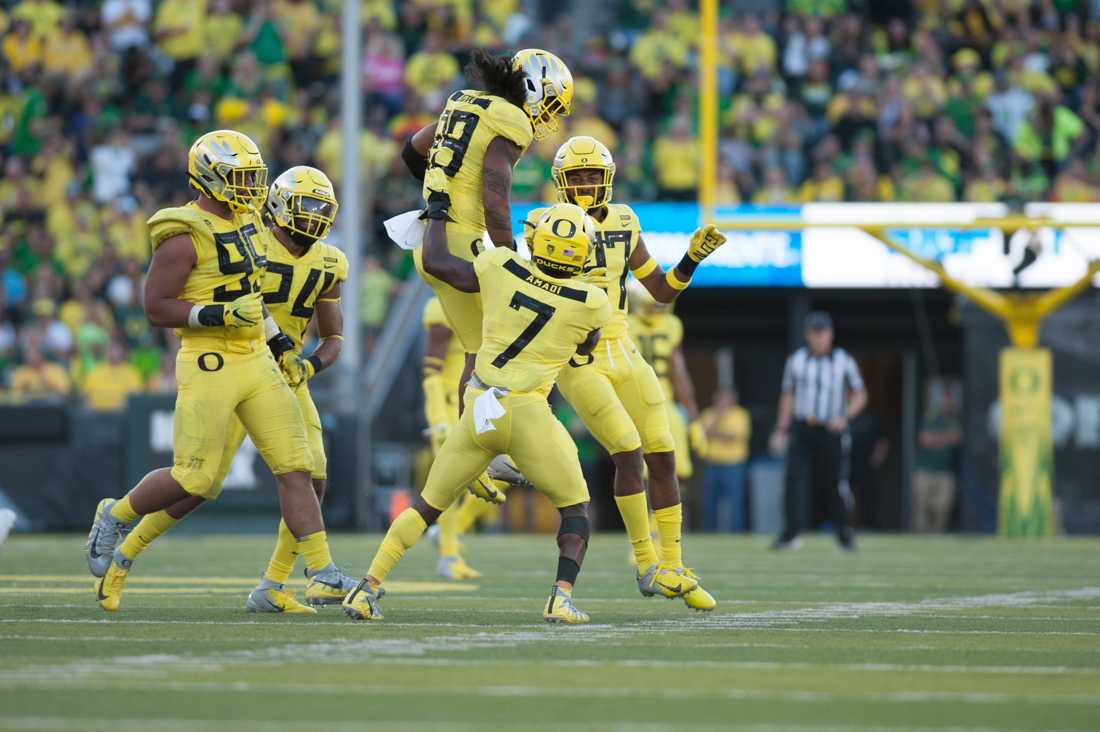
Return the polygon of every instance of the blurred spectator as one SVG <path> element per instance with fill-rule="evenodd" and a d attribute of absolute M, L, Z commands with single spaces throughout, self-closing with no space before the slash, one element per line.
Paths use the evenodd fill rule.
<path fill-rule="evenodd" d="M 392 275 L 381 265 L 375 256 L 364 257 L 359 304 L 361 324 L 364 338 L 364 349 L 370 351 L 384 321 L 390 300 L 395 293 L 397 283 Z"/>
<path fill-rule="evenodd" d="M 699 155 L 698 142 L 692 129 L 690 120 L 685 116 L 679 116 L 672 121 L 668 136 L 658 139 L 654 147 L 653 155 L 657 178 L 658 196 L 663 199 L 672 200 L 693 200 L 697 194 Z"/>
<path fill-rule="evenodd" d="M 720 389 L 715 394 L 713 404 L 702 412 L 699 419 L 706 436 L 705 462 L 702 475 L 702 526 L 705 531 L 744 531 L 748 529 L 746 495 L 746 465 L 749 454 L 749 440 L 751 436 L 751 422 L 748 411 L 738 403 L 736 390 Z"/>
<path fill-rule="evenodd" d="M 139 372 L 133 365 L 124 360 L 125 354 L 123 345 L 117 340 L 112 340 L 107 348 L 105 360 L 90 368 L 79 382 L 79 390 L 81 397 L 89 408 L 98 411 L 116 411 L 124 408 L 128 395 L 141 391 L 143 387 L 143 381 Z"/>
<path fill-rule="evenodd" d="M 64 369 L 60 366 L 47 360 L 41 351 L 39 335 L 35 334 L 25 340 L 23 348 L 24 364 L 15 368 L 12 372 L 10 382 L 10 393 L 13 400 L 17 402 L 42 401 L 60 401 L 67 398 L 70 390 L 70 380 Z"/>
<path fill-rule="evenodd" d="M 133 47 L 145 46 L 148 42 L 148 23 L 151 16 L 151 0 L 105 0 L 101 7 L 100 14 L 102 25 L 110 48 L 117 52 L 123 52 Z"/>
<path fill-rule="evenodd" d="M 934 382 L 929 389 L 929 402 L 918 435 L 918 445 L 912 487 L 912 527 L 915 532 L 940 532 L 946 528 L 954 505 L 956 490 L 956 463 L 962 440 L 962 433 L 953 389 L 943 382 Z"/>

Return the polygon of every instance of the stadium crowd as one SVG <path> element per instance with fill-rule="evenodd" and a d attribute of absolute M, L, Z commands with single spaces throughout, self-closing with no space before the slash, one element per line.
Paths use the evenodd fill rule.
<path fill-rule="evenodd" d="M 150 329 L 141 312 L 141 280 L 148 255 L 144 221 L 149 212 L 185 198 L 186 147 L 202 131 L 225 126 L 244 131 L 259 143 L 273 174 L 293 164 L 312 163 L 327 171 L 339 187 L 342 155 L 339 112 L 340 0 L 106 0 L 96 3 L 23 0 L 0 6 L 0 210 L 4 219 L 0 249 L 0 393 L 11 400 L 78 397 L 95 408 L 116 409 L 133 390 L 172 388 L 171 335 Z M 759 13 L 722 16 L 720 38 L 720 202 L 775 204 L 808 201 L 1094 200 L 1100 192 L 1100 20 L 1086 0 L 917 0 L 908 17 L 874 17 L 855 0 L 778 0 Z M 537 143 L 515 170 L 513 200 L 546 199 L 553 151 L 568 134 L 591 134 L 608 144 L 617 158 L 616 197 L 620 200 L 693 200 L 700 152 L 695 137 L 698 12 L 689 0 L 601 2 L 591 25 L 572 4 L 507 0 L 363 0 L 362 85 L 366 96 L 361 144 L 369 222 L 417 206 L 419 192 L 397 158 L 403 138 L 433 120 L 448 93 L 462 84 L 461 70 L 470 48 L 547 47 L 564 57 L 577 79 L 575 112 L 559 135 Z M 387 290 L 411 269 L 375 232 L 361 305 L 369 329 L 384 318 Z"/>

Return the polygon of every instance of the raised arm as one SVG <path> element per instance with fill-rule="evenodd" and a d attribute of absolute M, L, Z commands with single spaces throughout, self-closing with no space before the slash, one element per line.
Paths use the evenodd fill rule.
<path fill-rule="evenodd" d="M 422 249 L 422 258 L 424 270 L 429 274 L 463 292 L 479 292 L 480 288 L 473 264 L 451 254 L 447 246 L 445 231 L 446 221 L 442 218 L 428 218 Z M 440 212 L 444 217 L 447 211 Z"/>
<path fill-rule="evenodd" d="M 498 136 L 489 143 L 484 157 L 482 175 L 482 188 L 483 204 L 486 227 L 494 246 L 516 249 L 512 233 L 510 195 L 513 168 L 522 153 L 522 149 L 506 138 Z"/>
<path fill-rule="evenodd" d="M 714 251 L 725 243 L 726 237 L 712 224 L 696 230 L 693 234 L 687 251 L 674 269 L 665 272 L 650 255 L 640 234 L 637 246 L 630 256 L 629 265 L 635 276 L 658 302 L 671 303 L 689 286 L 695 271 L 699 264 Z"/>

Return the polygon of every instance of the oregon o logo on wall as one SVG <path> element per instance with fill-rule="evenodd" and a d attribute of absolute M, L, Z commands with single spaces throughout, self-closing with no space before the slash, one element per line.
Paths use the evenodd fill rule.
<path fill-rule="evenodd" d="M 1027 396 L 1036 393 L 1040 384 L 1040 376 L 1037 370 L 1032 367 L 1019 367 L 1012 370 L 1009 376 L 1009 385 L 1013 392 L 1022 396 Z"/>

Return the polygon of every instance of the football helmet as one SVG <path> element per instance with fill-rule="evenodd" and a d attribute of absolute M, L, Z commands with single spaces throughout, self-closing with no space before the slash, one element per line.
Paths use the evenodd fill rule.
<path fill-rule="evenodd" d="M 536 140 L 543 139 L 560 129 L 559 117 L 570 115 L 574 89 L 572 74 L 562 60 L 552 53 L 539 49 L 522 49 L 514 55 L 512 63 L 515 68 L 522 69 L 525 75 L 526 98 L 524 109 L 531 122 Z"/>
<path fill-rule="evenodd" d="M 589 216 L 579 207 L 570 203 L 559 203 L 547 209 L 537 222 L 530 246 L 532 261 L 545 270 L 561 277 L 574 277 L 582 273 L 596 235 L 595 226 Z"/>
<path fill-rule="evenodd" d="M 303 165 L 291 167 L 278 176 L 272 184 L 266 202 L 266 208 L 274 223 L 290 233 L 296 243 L 307 248 L 328 234 L 335 220 L 338 204 L 333 186 L 329 178 L 319 169 Z"/>
<path fill-rule="evenodd" d="M 255 212 L 260 210 L 267 194 L 267 179 L 268 171 L 256 144 L 244 134 L 234 130 L 216 130 L 203 135 L 194 142 L 188 154 L 188 175 L 192 186 L 209 197 L 227 204 L 235 213 Z"/>
<path fill-rule="evenodd" d="M 587 211 L 600 208 L 612 200 L 612 185 L 616 167 L 612 157 L 606 146 L 591 136 L 573 136 L 560 146 L 553 160 L 552 173 L 557 189 L 557 197 L 560 202 L 574 203 Z M 577 184 L 568 180 L 568 172 L 582 169 L 594 169 L 602 172 L 603 180 L 600 184 Z M 580 194 L 581 190 L 594 189 L 594 195 Z"/>

